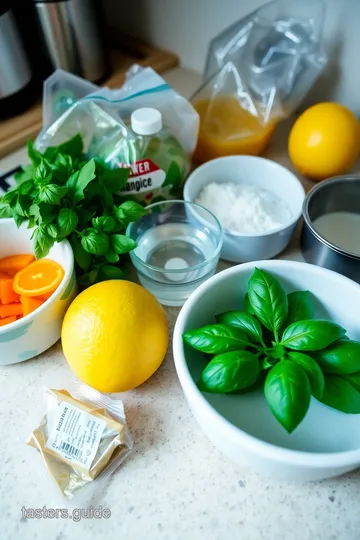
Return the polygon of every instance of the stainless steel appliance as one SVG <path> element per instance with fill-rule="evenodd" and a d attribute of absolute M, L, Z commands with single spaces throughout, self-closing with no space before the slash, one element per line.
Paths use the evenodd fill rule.
<path fill-rule="evenodd" d="M 93 82 L 97 82 L 102 79 L 108 74 L 109 66 L 105 52 L 101 26 L 102 19 L 98 2 L 91 0 L 34 0 L 37 14 L 47 51 L 54 69 L 60 68 L 81 76 Z"/>

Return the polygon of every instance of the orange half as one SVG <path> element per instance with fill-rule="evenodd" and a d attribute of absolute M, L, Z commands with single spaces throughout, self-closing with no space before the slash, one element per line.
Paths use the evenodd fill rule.
<path fill-rule="evenodd" d="M 34 262 L 16 274 L 14 278 L 13 287 L 14 290 L 17 294 L 30 297 L 34 297 L 43 295 L 55 290 L 59 286 L 64 276 L 64 269 L 57 263 L 49 259 L 41 259 Z"/>

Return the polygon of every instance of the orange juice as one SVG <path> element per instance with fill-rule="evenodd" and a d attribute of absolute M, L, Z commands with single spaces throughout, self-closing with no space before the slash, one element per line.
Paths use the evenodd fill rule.
<path fill-rule="evenodd" d="M 263 152 L 268 143 L 273 132 L 276 124 L 274 120 L 265 126 L 261 124 L 260 119 L 243 109 L 236 98 L 232 96 L 223 96 L 214 100 L 204 99 L 198 101 L 193 104 L 200 116 L 200 129 L 198 142 L 194 157 L 194 161 L 204 162 L 217 157 L 240 154 L 257 155 Z"/>

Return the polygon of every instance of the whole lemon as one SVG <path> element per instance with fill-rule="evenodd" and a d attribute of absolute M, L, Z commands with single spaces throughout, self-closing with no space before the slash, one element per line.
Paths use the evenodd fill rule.
<path fill-rule="evenodd" d="M 168 330 L 165 312 L 155 298 L 144 288 L 132 282 L 116 280 L 112 280 L 99 283 L 85 290 L 73 301 L 64 318 L 62 329 L 62 345 L 64 354 L 70 366 L 78 377 L 88 385 L 102 392 L 118 392 L 130 390 L 138 386 L 148 379 L 158 368 L 164 359 L 168 344 Z"/>
<path fill-rule="evenodd" d="M 348 109 L 340 104 L 329 102 L 325 102 L 314 105 L 301 114 L 294 124 L 290 133 L 288 144 L 289 156 L 295 167 L 303 174 L 315 180 L 321 180 L 325 178 L 347 172 L 353 165 L 358 157 L 360 149 L 360 125 L 355 115 Z"/>

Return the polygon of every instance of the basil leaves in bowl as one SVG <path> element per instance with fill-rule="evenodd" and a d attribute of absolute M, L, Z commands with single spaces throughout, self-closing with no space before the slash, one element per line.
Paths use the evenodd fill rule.
<path fill-rule="evenodd" d="M 348 279 L 333 272 L 304 263 L 285 261 L 261 261 L 235 267 L 216 275 L 196 290 L 181 310 L 174 330 L 174 355 L 177 372 L 187 400 L 200 426 L 214 443 L 238 464 L 250 466 L 269 475 L 288 479 L 313 480 L 335 476 L 360 466 L 360 357 L 359 353 L 360 327 L 357 312 L 360 301 L 360 286 Z"/>

